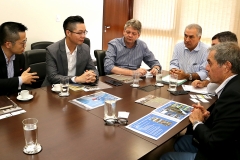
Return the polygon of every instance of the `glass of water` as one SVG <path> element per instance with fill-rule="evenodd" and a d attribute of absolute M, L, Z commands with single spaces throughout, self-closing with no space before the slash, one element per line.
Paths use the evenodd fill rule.
<path fill-rule="evenodd" d="M 37 142 L 38 134 L 38 125 L 37 127 L 38 120 L 35 118 L 27 118 L 22 121 L 23 125 L 24 135 L 25 141 L 25 145 L 23 149 L 23 152 L 27 154 L 34 154 L 39 153 L 42 149 L 41 145 Z"/>
<path fill-rule="evenodd" d="M 61 92 L 58 94 L 61 96 L 69 96 L 69 78 L 67 77 L 65 77 L 61 79 L 60 82 L 61 88 Z"/>
<path fill-rule="evenodd" d="M 177 86 L 178 76 L 177 74 L 170 74 L 169 79 L 169 89 L 167 90 L 172 91 L 176 91 L 177 90 Z"/>
<path fill-rule="evenodd" d="M 162 70 L 159 70 L 157 74 L 156 75 L 156 81 L 155 85 L 158 86 L 163 86 L 162 81 Z"/>
<path fill-rule="evenodd" d="M 110 98 L 106 97 L 105 99 L 104 110 L 104 120 L 112 120 L 116 119 L 116 115 L 115 111 L 116 107 L 116 99 L 114 98 Z"/>

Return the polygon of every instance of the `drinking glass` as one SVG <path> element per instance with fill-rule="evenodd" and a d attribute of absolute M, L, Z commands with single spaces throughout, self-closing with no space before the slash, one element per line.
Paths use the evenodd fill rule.
<path fill-rule="evenodd" d="M 139 77 L 140 73 L 136 70 L 137 71 L 133 71 L 133 76 L 132 74 L 133 78 L 133 82 L 131 86 L 134 87 L 139 87 Z"/>
<path fill-rule="evenodd" d="M 69 96 L 69 79 L 67 78 L 62 78 L 60 81 L 61 87 L 61 91 L 59 95 L 62 96 Z"/>
<path fill-rule="evenodd" d="M 162 81 L 162 70 L 159 70 L 156 75 L 156 81 L 155 85 L 158 86 L 163 86 Z"/>
<path fill-rule="evenodd" d="M 24 135 L 25 141 L 25 145 L 23 149 L 23 152 L 27 154 L 34 154 L 39 153 L 42 149 L 41 145 L 37 142 L 38 134 L 38 129 L 37 125 L 38 121 L 36 118 L 27 118 L 22 121 L 23 125 Z"/>
<path fill-rule="evenodd" d="M 116 99 L 112 98 L 107 98 L 105 99 L 104 110 L 104 120 L 110 119 L 108 120 L 112 119 L 112 120 L 116 119 L 116 115 L 115 111 L 116 105 Z"/>
<path fill-rule="evenodd" d="M 169 89 L 167 90 L 172 91 L 176 91 L 177 83 L 178 79 L 178 75 L 176 74 L 170 74 L 169 77 Z"/>

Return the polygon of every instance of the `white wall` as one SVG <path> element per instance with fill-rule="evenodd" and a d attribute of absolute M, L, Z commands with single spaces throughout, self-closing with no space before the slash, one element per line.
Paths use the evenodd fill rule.
<path fill-rule="evenodd" d="M 70 16 L 79 15 L 83 17 L 85 21 L 86 28 L 88 31 L 87 37 L 91 39 L 91 54 L 94 59 L 96 58 L 93 55 L 93 50 L 102 48 L 102 30 L 103 8 L 103 0 L 1 0 L 0 3 L 1 8 L 0 13 L 0 24 L 7 21 L 14 21 L 22 23 L 28 27 L 27 36 L 28 41 L 27 42 L 26 50 L 30 50 L 30 44 L 34 42 L 41 41 L 51 41 L 55 42 L 65 37 L 62 25 L 65 19 Z M 61 18 L 59 22 L 56 21 L 57 15 Z"/>

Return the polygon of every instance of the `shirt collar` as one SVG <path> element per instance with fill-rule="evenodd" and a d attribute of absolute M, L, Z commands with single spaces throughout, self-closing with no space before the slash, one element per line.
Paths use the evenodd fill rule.
<path fill-rule="evenodd" d="M 8 64 L 8 59 L 1 46 L 2 52 L 4 53 L 5 61 L 6 59 L 6 64 Z M 13 54 L 10 59 L 10 61 L 16 60 L 15 59 L 15 54 Z"/>
<path fill-rule="evenodd" d="M 200 41 L 197 46 L 192 50 L 196 51 L 199 51 L 200 49 Z M 190 50 L 186 47 L 185 45 L 185 50 Z"/>
<path fill-rule="evenodd" d="M 218 96 L 218 98 L 219 98 L 222 92 L 222 91 L 228 82 L 238 74 L 234 74 L 236 75 L 233 75 L 229 77 L 225 80 L 224 81 L 215 91 L 215 92 Z"/>
<path fill-rule="evenodd" d="M 65 49 L 67 54 L 71 54 L 66 42 L 66 38 L 65 40 Z M 77 51 L 77 45 L 75 49 L 73 52 L 74 55 Z"/>
<path fill-rule="evenodd" d="M 125 47 L 126 47 L 126 45 L 124 41 L 124 37 L 122 37 L 121 40 L 122 45 Z M 139 42 L 138 38 L 135 42 L 135 48 L 138 44 L 138 40 Z"/>

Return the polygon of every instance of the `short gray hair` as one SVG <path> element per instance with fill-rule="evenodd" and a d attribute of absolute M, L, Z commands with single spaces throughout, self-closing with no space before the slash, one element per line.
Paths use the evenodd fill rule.
<path fill-rule="evenodd" d="M 190 29 L 195 28 L 197 31 L 197 35 L 200 36 L 202 35 L 202 27 L 200 25 L 196 24 L 188 24 L 190 25 L 186 26 L 185 30 L 188 29 Z"/>
<path fill-rule="evenodd" d="M 127 29 L 125 28 L 131 27 L 138 31 L 140 35 L 142 26 L 140 21 L 135 19 L 130 19 L 132 20 L 128 20 L 125 25 L 124 28 L 125 31 Z"/>
<path fill-rule="evenodd" d="M 227 62 L 228 60 L 231 63 L 232 67 L 231 69 L 232 73 L 236 74 L 240 74 L 240 49 L 237 43 L 235 42 L 224 42 L 213 46 L 210 49 L 209 47 L 209 51 L 216 51 L 214 57 L 218 64 L 221 66 Z"/>

